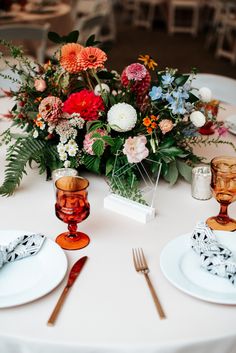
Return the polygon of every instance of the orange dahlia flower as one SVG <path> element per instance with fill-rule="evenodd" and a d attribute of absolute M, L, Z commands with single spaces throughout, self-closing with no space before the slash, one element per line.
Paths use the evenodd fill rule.
<path fill-rule="evenodd" d="M 79 44 L 75 43 L 69 43 L 62 46 L 61 51 L 60 63 L 63 68 L 67 71 L 71 73 L 77 73 L 81 70 L 81 66 L 78 58 L 80 53 L 83 48 L 83 46 Z"/>
<path fill-rule="evenodd" d="M 104 63 L 107 59 L 107 54 L 106 56 L 105 52 L 98 48 L 92 47 L 86 47 L 81 50 L 79 54 L 79 62 L 83 70 L 92 69 L 102 68 L 104 67 Z"/>

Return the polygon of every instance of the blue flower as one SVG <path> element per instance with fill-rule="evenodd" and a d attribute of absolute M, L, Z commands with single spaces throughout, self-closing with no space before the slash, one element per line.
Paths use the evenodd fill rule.
<path fill-rule="evenodd" d="M 150 96 L 152 101 L 155 100 L 160 99 L 162 96 L 162 88 L 160 87 L 153 86 L 151 91 L 149 92 L 149 96 Z"/>
<path fill-rule="evenodd" d="M 166 73 L 166 74 L 162 76 L 162 83 L 164 86 L 168 86 L 172 84 L 171 83 L 174 81 L 174 77 L 169 73 Z"/>
<path fill-rule="evenodd" d="M 185 89 L 179 87 L 177 91 L 175 91 L 172 93 L 174 98 L 181 99 L 188 99 L 189 97 L 189 96 L 188 92 L 184 90 Z"/>
<path fill-rule="evenodd" d="M 185 114 L 186 112 L 185 105 L 184 107 L 185 103 L 183 99 L 179 99 L 177 100 L 173 100 L 171 104 L 170 102 L 170 108 L 173 114 Z"/>

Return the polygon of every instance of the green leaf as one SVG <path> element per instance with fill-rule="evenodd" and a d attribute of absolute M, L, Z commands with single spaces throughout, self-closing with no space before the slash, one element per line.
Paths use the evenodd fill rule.
<path fill-rule="evenodd" d="M 105 148 L 105 144 L 103 140 L 102 139 L 98 139 L 93 143 L 92 148 L 92 149 L 96 156 L 101 157 L 104 152 Z"/>
<path fill-rule="evenodd" d="M 62 37 L 57 34 L 56 32 L 50 32 L 52 31 L 48 32 L 48 39 L 53 42 L 59 44 L 63 43 L 63 41 Z"/>
<path fill-rule="evenodd" d="M 175 139 L 172 137 L 168 137 L 160 144 L 160 148 L 168 148 L 172 146 L 173 146 L 174 142 L 175 144 Z"/>
<path fill-rule="evenodd" d="M 95 121 L 93 122 L 92 122 L 88 129 L 88 133 L 93 131 L 101 127 L 102 127 L 103 123 L 100 121 Z"/>
<path fill-rule="evenodd" d="M 90 46 L 94 46 L 101 43 L 100 41 L 95 41 L 95 36 L 93 33 L 87 40 L 85 45 L 86 47 Z"/>
<path fill-rule="evenodd" d="M 97 74 L 98 78 L 102 80 L 106 80 L 106 79 L 108 80 L 113 79 L 115 75 L 112 73 L 108 71 L 100 70 L 102 71 L 98 71 Z"/>
<path fill-rule="evenodd" d="M 113 140 L 113 146 L 111 148 L 111 153 L 114 154 L 118 151 L 120 150 L 123 145 L 124 142 L 122 138 L 118 137 L 114 139 Z"/>
<path fill-rule="evenodd" d="M 198 101 L 199 99 L 199 98 L 195 96 L 195 95 L 190 92 L 189 95 L 189 100 L 188 98 L 189 102 L 194 103 Z"/>
<path fill-rule="evenodd" d="M 177 86 L 182 86 L 186 83 L 189 78 L 189 75 L 180 75 L 182 76 L 178 76 L 175 80 L 176 81 L 174 81 Z"/>
<path fill-rule="evenodd" d="M 92 172 L 94 172 L 98 174 L 100 173 L 100 158 L 96 156 L 90 155 L 85 155 L 84 158 L 84 164 L 86 168 L 87 169 Z"/>
<path fill-rule="evenodd" d="M 158 151 L 162 153 L 160 154 L 163 154 L 174 157 L 178 156 L 179 157 L 183 158 L 187 156 L 189 154 L 185 152 L 181 149 L 177 147 L 173 146 L 169 148 L 162 148 Z"/>
<path fill-rule="evenodd" d="M 115 145 L 114 144 L 114 141 L 112 137 L 108 136 L 104 135 L 106 136 L 102 136 L 102 140 L 107 144 L 111 146 Z"/>
<path fill-rule="evenodd" d="M 106 162 L 106 170 L 105 172 L 107 177 L 110 173 L 111 173 L 114 167 L 115 158 L 114 157 L 110 157 Z"/>
<path fill-rule="evenodd" d="M 169 182 L 172 185 L 174 185 L 176 182 L 178 178 L 178 170 L 176 165 L 176 161 L 172 161 L 174 162 L 169 163 L 169 167 L 165 175 L 164 176 L 165 180 Z"/>
<path fill-rule="evenodd" d="M 78 40 L 79 36 L 79 32 L 80 31 L 76 30 L 71 32 L 64 38 L 66 39 L 66 43 L 76 43 Z"/>
<path fill-rule="evenodd" d="M 175 161 L 177 162 L 177 167 L 180 174 L 186 181 L 190 183 L 192 178 L 192 167 L 188 165 L 183 161 L 179 160 Z"/>

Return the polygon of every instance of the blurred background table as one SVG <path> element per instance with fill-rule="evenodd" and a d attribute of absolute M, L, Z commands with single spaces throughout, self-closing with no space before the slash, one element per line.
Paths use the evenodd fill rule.
<path fill-rule="evenodd" d="M 178 236 L 192 231 L 197 221 L 218 213 L 219 207 L 215 199 L 200 201 L 192 198 L 190 185 L 181 180 L 173 187 L 162 181 L 158 184 L 156 204 L 157 214 L 155 220 L 145 225 L 121 216 L 103 208 L 103 201 L 108 192 L 108 187 L 103 177 L 85 173 L 90 182 L 89 193 L 89 201 L 91 205 L 91 216 L 78 227 L 90 236 L 91 240 L 89 246 L 79 251 L 65 251 L 70 267 L 80 257 L 87 255 L 89 259 L 79 278 L 71 290 L 54 327 L 48 327 L 46 323 L 65 283 L 66 279 L 52 292 L 38 300 L 18 307 L 1 309 L 0 332 L 0 351 L 6 353 L 21 353 L 25 352 L 36 353 L 92 353 L 187 353 L 234 353 L 236 349 L 236 334 L 235 323 L 236 307 L 205 302 L 189 296 L 172 286 L 165 278 L 160 270 L 159 261 L 161 251 L 167 243 Z M 37 167 L 33 167 L 23 181 L 20 187 L 12 197 L 0 198 L 1 229 L 27 230 L 42 233 L 53 239 L 66 228 L 65 224 L 58 220 L 54 212 L 55 197 L 52 182 L 46 182 L 44 175 L 39 176 Z M 167 320 L 160 320 L 143 277 L 135 272 L 130 251 L 134 247 L 142 247 L 149 263 L 151 278 L 160 298 L 167 316 Z M 4 176 L 5 149 L 2 145 L 0 152 L 0 183 Z M 225 110 L 220 110 L 220 115 L 225 117 L 236 112 L 236 107 L 225 105 Z M 1 112 L 6 112 L 12 104 L 7 98 L 0 98 Z M 2 118 L 0 122 L 0 134 L 10 123 Z M 236 202 L 230 206 L 229 212 L 232 217 L 236 217 Z M 223 154 L 220 146 L 212 151 L 216 155 Z M 208 148 L 202 148 L 202 154 L 208 154 Z M 228 137 L 235 141 L 234 134 Z M 236 153 L 229 149 L 227 153 Z"/>

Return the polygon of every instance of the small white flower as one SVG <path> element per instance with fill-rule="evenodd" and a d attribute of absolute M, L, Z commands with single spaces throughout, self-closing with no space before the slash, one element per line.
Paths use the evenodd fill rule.
<path fill-rule="evenodd" d="M 133 129 L 137 121 L 137 114 L 135 109 L 130 105 L 126 103 L 117 103 L 110 108 L 107 115 L 108 117 L 108 122 L 111 128 L 116 131 L 120 132 L 124 132 L 129 131 Z"/>
<path fill-rule="evenodd" d="M 111 92 L 113 96 L 117 96 L 117 94 L 118 94 L 116 90 L 112 90 L 112 92 Z"/>
<path fill-rule="evenodd" d="M 109 93 L 110 91 L 110 89 L 108 85 L 104 83 L 101 83 L 101 85 L 97 84 L 94 89 L 94 92 L 96 96 L 100 96 L 101 94 L 102 93 Z M 102 92 L 101 91 L 102 89 Z"/>
<path fill-rule="evenodd" d="M 59 153 L 59 156 L 60 160 L 64 161 L 67 160 L 67 153 L 65 152 L 63 153 Z"/>
<path fill-rule="evenodd" d="M 66 152 L 66 147 L 63 143 L 59 143 L 57 147 L 57 150 L 59 154 L 62 154 Z"/>
<path fill-rule="evenodd" d="M 198 111 L 195 111 L 190 114 L 190 119 L 194 126 L 195 125 L 197 127 L 202 127 L 206 122 L 206 118 L 202 112 Z"/>
<path fill-rule="evenodd" d="M 78 148 L 76 147 L 78 146 L 71 146 L 73 145 L 69 146 L 68 151 L 67 151 L 69 156 L 73 156 L 72 157 L 76 156 Z"/>
<path fill-rule="evenodd" d="M 63 145 L 64 144 L 67 142 L 67 137 L 63 135 L 61 136 L 60 137 L 60 141 Z"/>
<path fill-rule="evenodd" d="M 210 89 L 206 87 L 203 87 L 199 89 L 199 97 L 203 102 L 207 102 L 206 103 L 211 101 L 212 99 L 212 93 Z"/>
<path fill-rule="evenodd" d="M 67 168 L 69 168 L 71 163 L 70 161 L 66 160 L 64 163 L 64 167 Z"/>
<path fill-rule="evenodd" d="M 33 133 L 33 137 L 36 138 L 37 138 L 39 134 L 37 130 L 36 129 Z"/>

